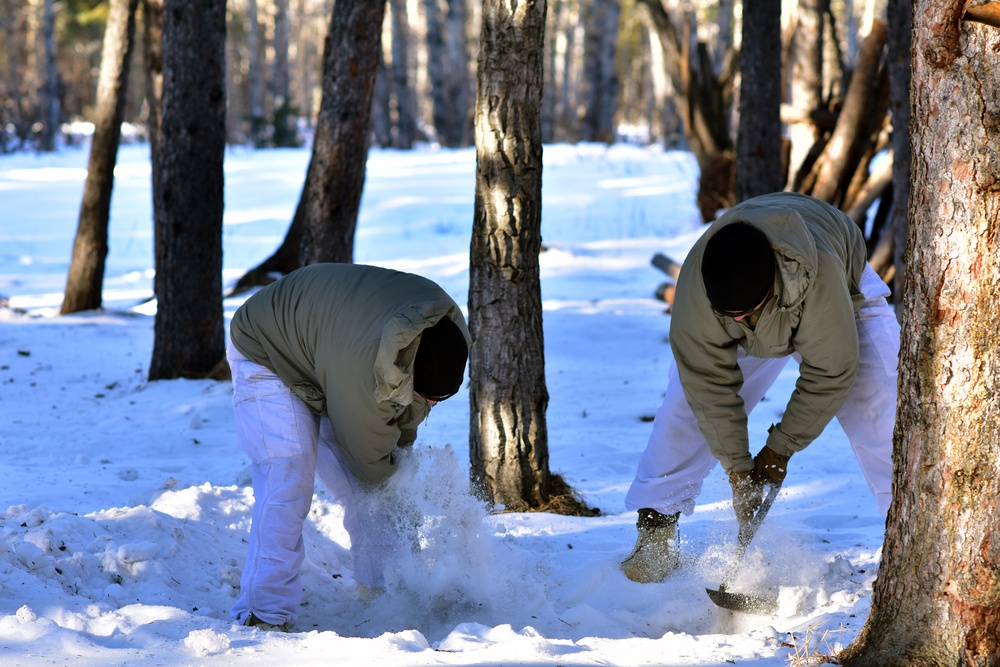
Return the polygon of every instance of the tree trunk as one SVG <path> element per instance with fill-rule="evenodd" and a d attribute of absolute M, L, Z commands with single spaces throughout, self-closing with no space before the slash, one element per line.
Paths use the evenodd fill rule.
<path fill-rule="evenodd" d="M 392 147 L 392 133 L 391 106 L 392 102 L 391 75 L 385 61 L 384 49 L 380 47 L 379 54 L 379 63 L 377 67 L 375 90 L 373 94 L 372 115 L 371 119 L 373 139 L 378 146 L 384 148 Z"/>
<path fill-rule="evenodd" d="M 615 119 L 618 98 L 619 83 L 615 65 L 615 56 L 617 48 L 620 12 L 619 0 L 592 0 L 584 43 L 584 75 L 586 90 L 586 103 L 581 137 L 585 141 L 613 144 L 616 138 Z"/>
<path fill-rule="evenodd" d="M 995 313 L 1000 294 L 1000 174 L 1000 137 L 996 120 L 1000 114 L 1000 73 L 994 56 L 1000 47 L 1000 31 L 962 19 L 964 1 L 917 0 L 913 1 L 912 116 L 913 179 L 910 205 L 909 258 L 904 297 L 899 409 L 894 444 L 894 494 L 871 611 L 860 637 L 843 653 L 844 665 L 908 666 L 1000 665 L 1000 544 L 996 528 L 1000 505 L 1000 347 L 1000 322 Z"/>
<path fill-rule="evenodd" d="M 21 22 L 20 13 L 16 8 L 17 3 L 12 0 L 7 1 L 4 11 L 4 35 L 6 47 L 7 71 L 6 90 L 8 99 L 5 108 L 1 112 L 4 129 L 0 131 L 0 135 L 3 139 L 2 152 L 8 151 L 6 126 L 9 124 L 13 126 L 13 135 L 18 136 L 23 136 L 23 128 L 25 124 L 22 106 L 23 84 L 21 71 L 23 46 L 23 31 L 20 26 Z"/>
<path fill-rule="evenodd" d="M 273 46 L 274 54 L 272 83 L 272 90 L 273 106 L 275 111 L 289 102 L 290 80 L 289 55 L 289 0 L 274 0 L 274 9 L 275 7 Z"/>
<path fill-rule="evenodd" d="M 542 178 L 542 154 L 540 115 L 542 95 L 545 0 L 484 0 L 478 66 L 478 85 L 475 120 L 477 157 L 475 208 L 470 261 L 469 322 L 474 342 L 470 354 L 470 455 L 472 476 L 486 498 L 515 511 L 540 507 L 550 499 L 546 412 L 548 397 L 544 374 L 544 355 L 539 267 Z"/>
<path fill-rule="evenodd" d="M 741 69 L 740 117 L 736 153 L 735 193 L 737 201 L 782 190 L 783 183 L 780 110 L 781 96 L 781 78 L 775 75 L 781 68 L 781 31 L 780 20 L 781 0 L 757 0 L 744 5 Z"/>
<path fill-rule="evenodd" d="M 163 35 L 163 106 L 159 156 L 160 185 L 155 210 L 158 223 L 157 284 L 153 355 L 148 378 L 152 380 L 186 377 L 206 377 L 225 356 L 222 300 L 223 159 L 225 144 L 225 0 L 165 0 Z"/>
<path fill-rule="evenodd" d="M 431 90 L 433 123 L 438 139 L 442 146 L 453 148 L 468 145 L 471 136 L 469 94 L 470 83 L 468 73 L 468 48 L 465 36 L 466 0 L 449 0 L 447 16 L 443 16 L 440 0 L 425 0 L 427 31 L 428 73 Z"/>
<path fill-rule="evenodd" d="M 260 31 L 257 0 L 247 0 L 247 49 L 248 53 L 247 66 L 247 84 L 249 91 L 250 141 L 256 148 L 266 145 L 264 129 L 265 123 L 261 69 L 261 53 L 259 37 Z"/>
<path fill-rule="evenodd" d="M 858 59 L 858 65 L 852 75 L 838 123 L 815 167 L 815 182 L 807 193 L 821 200 L 837 205 L 844 196 L 856 160 L 861 132 L 866 126 L 865 120 L 872 116 L 872 91 L 876 88 L 872 83 L 878 79 L 880 62 L 886 39 L 886 24 L 882 21 L 875 21 L 871 32 L 864 41 Z"/>
<path fill-rule="evenodd" d="M 415 114 L 415 103 L 413 99 L 413 90 L 409 72 L 410 30 L 406 4 L 406 0 L 388 0 L 391 12 L 392 34 L 392 88 L 396 103 L 396 136 L 392 146 L 405 150 L 412 149 L 415 138 L 416 125 Z"/>
<path fill-rule="evenodd" d="M 788 184 L 791 190 L 798 190 L 803 175 L 800 171 L 820 133 L 809 119 L 809 114 L 823 107 L 823 56 L 824 14 L 830 0 L 799 0 L 794 29 L 789 50 L 787 72 L 789 80 L 789 102 L 801 120 L 789 123 L 789 133 L 791 144 L 788 173 Z"/>
<path fill-rule="evenodd" d="M 911 0 L 888 0 L 888 10 L 887 63 L 890 83 L 890 106 L 893 129 L 892 144 L 894 154 L 892 180 L 893 209 L 889 226 L 893 231 L 893 251 L 894 279 L 892 283 L 894 302 L 903 303 L 902 289 L 905 285 L 905 253 L 908 222 L 908 209 L 911 163 L 911 153 L 909 132 L 910 124 L 910 90 L 911 72 L 910 68 L 911 18 Z M 901 309 L 896 313 L 901 315 Z"/>
<path fill-rule="evenodd" d="M 454 120 L 454 124 L 449 128 L 450 144 L 455 147 L 469 146 L 472 142 L 472 82 L 470 77 L 469 66 L 471 56 L 468 39 L 469 9 L 469 0 L 448 0 L 448 10 L 446 18 L 447 35 L 446 52 L 446 95 L 449 102 L 449 114 Z"/>
<path fill-rule="evenodd" d="M 45 86 L 43 114 L 44 118 L 44 128 L 40 149 L 49 152 L 55 151 L 60 127 L 60 104 L 55 33 L 55 13 L 54 0 L 44 0 L 43 27 L 45 78 Z"/>
<path fill-rule="evenodd" d="M 665 66 L 674 86 L 677 108 L 681 112 L 685 136 L 699 164 L 700 176 L 697 197 L 697 205 L 704 221 L 714 220 L 718 211 L 734 205 L 735 152 L 730 134 L 729 111 L 731 104 L 730 86 L 737 59 L 732 59 L 733 70 L 723 72 L 716 77 L 707 49 L 703 43 L 695 42 L 693 49 L 689 47 L 693 40 L 681 36 L 661 0 L 639 0 L 648 10 L 663 49 Z"/>
<path fill-rule="evenodd" d="M 304 234 L 303 265 L 321 262 L 352 262 L 354 237 L 365 177 L 372 103 L 378 64 L 385 0 L 338 0 L 334 4 L 329 32 L 330 48 L 324 63 L 323 94 L 312 152 L 303 193 L 306 220 Z"/>
<path fill-rule="evenodd" d="M 151 156 L 151 184 L 153 211 L 153 229 L 154 265 L 158 266 L 164 263 L 159 220 L 156 212 L 160 199 L 160 145 L 162 109 L 163 63 L 162 35 L 163 27 L 163 0 L 143 0 L 142 8 L 143 22 L 144 63 L 146 104 L 148 111 L 147 130 Z M 156 272 L 153 279 L 153 294 L 165 293 L 166 288 L 163 284 L 164 273 Z"/>
<path fill-rule="evenodd" d="M 135 16 L 138 0 L 111 0 L 103 45 L 94 122 L 95 126 L 79 219 L 64 297 L 60 312 L 64 314 L 101 308 L 102 303 L 102 289 L 108 245 L 108 230 L 114 172 L 129 76 L 129 64 L 135 36 Z"/>

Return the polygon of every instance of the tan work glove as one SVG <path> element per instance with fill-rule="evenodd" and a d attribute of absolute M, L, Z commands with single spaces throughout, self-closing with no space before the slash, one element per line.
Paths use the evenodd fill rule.
<path fill-rule="evenodd" d="M 766 484 L 780 486 L 784 480 L 787 472 L 790 457 L 780 454 L 765 446 L 760 451 L 754 459 L 754 467 L 752 471 L 752 477 L 754 482 L 762 486 Z"/>
<path fill-rule="evenodd" d="M 733 495 L 733 507 L 739 524 L 744 525 L 750 522 L 762 503 L 762 485 L 756 482 L 754 478 L 754 470 L 728 473 Z"/>

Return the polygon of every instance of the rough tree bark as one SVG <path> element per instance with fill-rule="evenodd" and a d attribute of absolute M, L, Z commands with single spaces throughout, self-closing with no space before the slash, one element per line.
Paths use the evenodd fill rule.
<path fill-rule="evenodd" d="M 908 262 L 904 299 L 899 408 L 894 443 L 894 494 L 872 608 L 860 637 L 842 654 L 842 664 L 887 666 L 1000 666 L 1000 542 L 996 529 L 1000 503 L 1000 390 L 1000 321 L 995 314 L 1000 295 L 1000 102 L 1000 69 L 995 66 L 1000 44 L 1000 7 L 995 3 L 970 9 L 963 22 L 964 0 L 914 0 L 913 10 L 911 138 L 913 153 Z M 995 28 L 969 21 L 982 10 Z"/>
<path fill-rule="evenodd" d="M 545 385 L 541 295 L 539 273 L 542 167 L 540 115 L 543 74 L 542 59 L 546 6 L 545 0 L 484 0 L 478 68 L 475 125 L 477 159 L 475 205 L 470 262 L 469 323 L 474 342 L 470 351 L 470 446 L 471 474 L 485 498 L 516 511 L 540 507 L 550 500 L 546 411 L 549 396 Z"/>
<path fill-rule="evenodd" d="M 892 236 L 894 279 L 891 284 L 895 301 L 900 303 L 904 300 L 901 292 L 905 284 L 905 254 L 908 220 L 908 208 L 911 168 L 910 128 L 911 38 L 911 0 L 888 0 L 888 17 L 887 60 L 891 92 L 890 105 L 893 130 L 892 139 L 893 154 L 892 195 L 893 206 L 889 226 Z"/>
<path fill-rule="evenodd" d="M 108 246 L 108 229 L 116 159 L 120 140 L 120 130 L 126 98 L 130 59 L 135 39 L 135 16 L 138 0 L 111 0 L 103 44 L 94 121 L 95 128 L 91 143 L 87 175 L 61 313 L 65 314 L 101 308 L 102 302 L 102 290 Z"/>
<path fill-rule="evenodd" d="M 157 222 L 156 292 L 157 306 L 154 328 L 154 343 L 149 375 L 150 380 L 208 376 L 225 356 L 222 296 L 223 159 L 225 146 L 225 0 L 165 0 L 163 32 L 163 100 L 159 154 L 159 186 L 154 209 Z"/>
<path fill-rule="evenodd" d="M 781 95 L 781 78 L 774 75 L 781 69 L 781 31 L 780 20 L 781 0 L 757 0 L 744 5 L 741 63 L 740 119 L 736 150 L 735 196 L 737 201 L 781 190 L 783 185 L 780 111 Z"/>

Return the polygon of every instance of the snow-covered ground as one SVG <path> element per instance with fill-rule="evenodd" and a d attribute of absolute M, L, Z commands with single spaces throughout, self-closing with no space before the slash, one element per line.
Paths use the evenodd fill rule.
<path fill-rule="evenodd" d="M 557 145 L 545 147 L 542 274 L 551 466 L 603 513 L 595 518 L 490 513 L 467 493 L 468 400 L 465 392 L 435 408 L 391 488 L 423 512 L 420 547 L 395 565 L 386 594 L 366 604 L 358 596 L 340 510 L 319 487 L 307 526 L 304 603 L 296 633 L 284 635 L 239 627 L 228 618 L 241 571 L 252 503 L 248 462 L 233 437 L 230 385 L 211 381 L 146 381 L 153 337 L 152 264 L 148 152 L 144 146 L 123 146 L 116 174 L 103 312 L 58 317 L 86 170 L 87 150 L 0 157 L 0 293 L 10 302 L 0 312 L 0 658 L 3 665 L 501 665 L 783 665 L 848 644 L 864 624 L 885 526 L 837 423 L 792 462 L 785 487 L 747 556 L 740 587 L 779 595 L 779 610 L 773 617 L 722 612 L 704 594 L 725 575 L 736 532 L 726 478 L 718 467 L 708 479 L 695 515 L 681 519 L 684 568 L 660 585 L 628 582 L 617 566 L 635 541 L 635 514 L 624 511 L 623 500 L 666 385 L 670 317 L 651 295 L 664 276 L 648 262 L 655 251 L 681 258 L 700 227 L 694 200 L 696 167 L 690 155 L 627 146 Z M 425 274 L 465 304 L 474 192 L 475 152 L 422 150 L 371 152 L 354 260 Z M 227 285 L 278 247 L 292 216 L 308 161 L 308 151 L 231 151 L 226 155 L 225 273 Z M 779 417 L 797 374 L 793 361 L 751 418 L 752 447 L 762 446 L 768 426 Z M 225 300 L 227 317 L 243 301 Z"/>

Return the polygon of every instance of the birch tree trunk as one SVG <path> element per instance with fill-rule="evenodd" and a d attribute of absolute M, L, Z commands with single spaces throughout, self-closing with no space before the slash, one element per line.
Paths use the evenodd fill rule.
<path fill-rule="evenodd" d="M 964 15 L 965 1 L 914 0 L 913 9 L 911 138 L 913 153 L 908 262 L 905 287 L 900 375 L 900 400 L 894 443 L 894 498 L 889 514 L 882 560 L 868 620 L 859 638 L 844 652 L 842 665 L 908 666 L 1000 665 L 1000 540 L 997 533 L 1000 498 L 1000 323 L 996 313 L 1000 295 L 1000 96 L 1000 73 L 995 56 L 1000 47 L 1000 15 L 994 2 L 991 27 L 973 21 L 977 8 Z"/>

